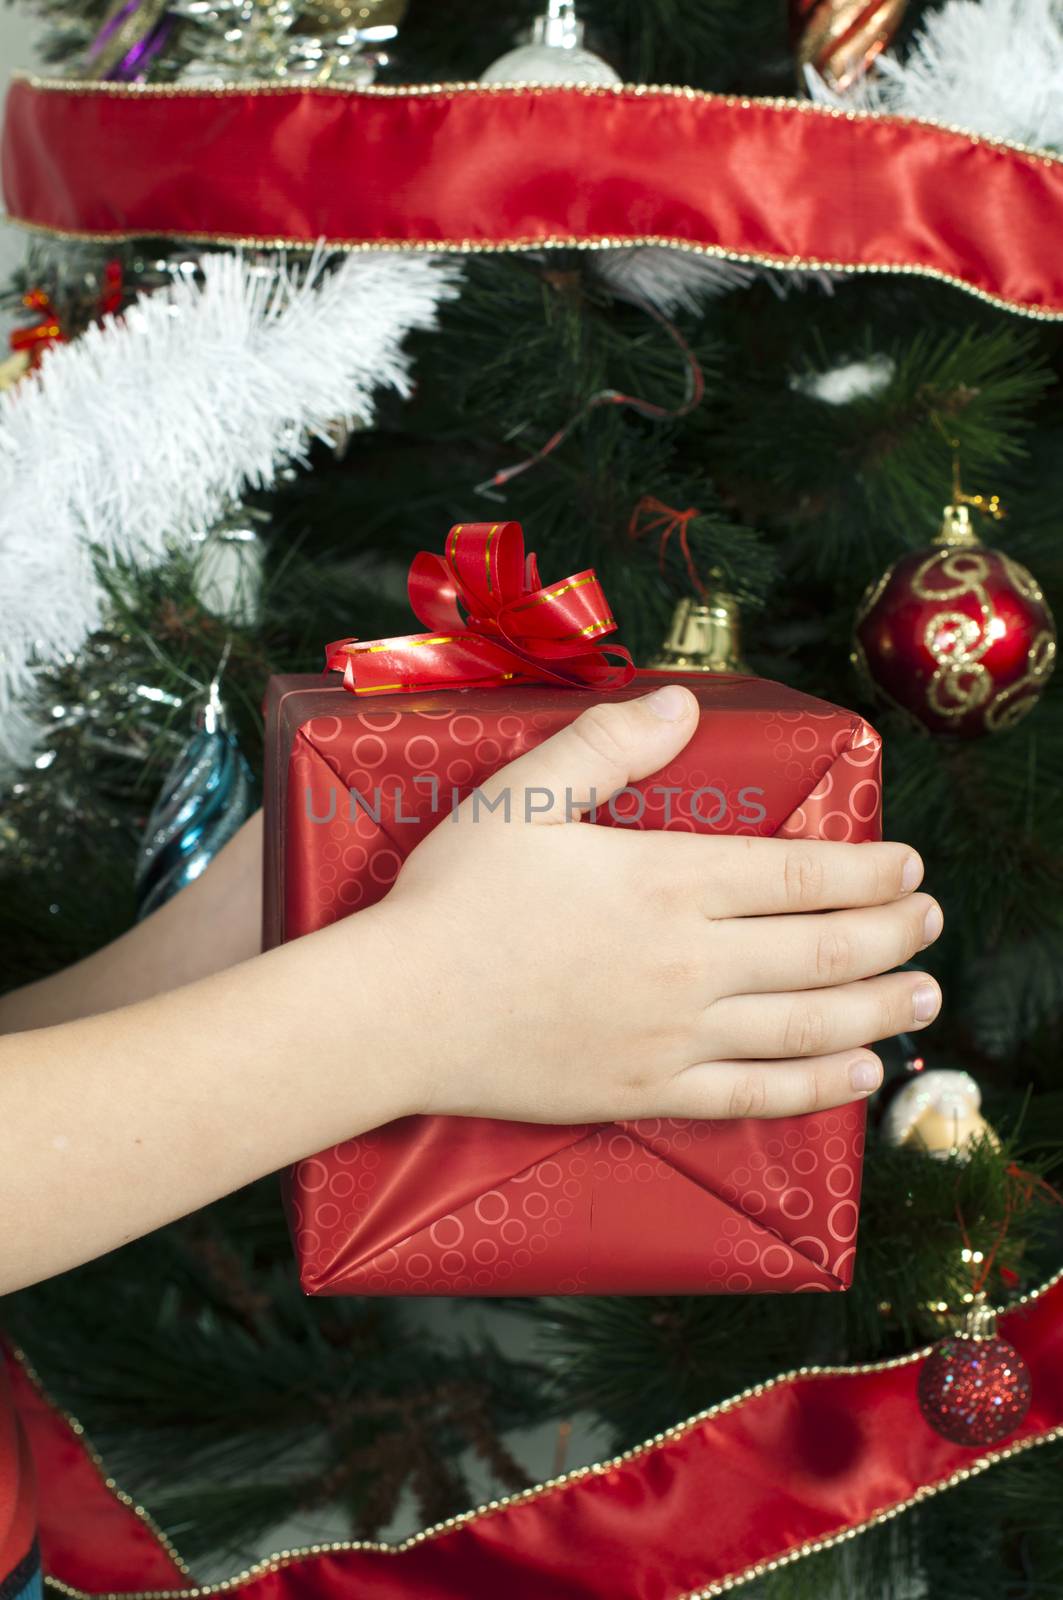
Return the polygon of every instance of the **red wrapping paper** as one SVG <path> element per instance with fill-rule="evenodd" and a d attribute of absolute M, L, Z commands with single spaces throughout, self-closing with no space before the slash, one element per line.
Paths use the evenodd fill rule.
<path fill-rule="evenodd" d="M 842 1290 L 852 1278 L 865 1119 L 863 1104 L 794 1119 L 705 1122 L 666 1120 L 570 1127 L 433 1117 L 406 1118 L 299 1163 L 287 1179 L 287 1202 L 303 1287 L 313 1294 L 467 1294 L 776 1292 Z M 293 939 L 382 899 L 417 840 L 482 779 L 568 723 L 596 697 L 591 692 L 537 685 L 358 698 L 306 676 L 273 679 L 267 713 L 266 944 Z M 880 740 L 860 717 L 779 685 L 741 676 L 687 677 L 702 706 L 700 729 L 677 761 L 599 813 L 598 824 L 861 841 L 880 837 Z M 661 675 L 643 674 L 619 696 L 643 694 Z"/>

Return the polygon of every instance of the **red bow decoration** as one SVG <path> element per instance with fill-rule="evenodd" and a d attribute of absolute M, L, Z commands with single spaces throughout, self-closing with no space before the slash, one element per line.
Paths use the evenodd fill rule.
<path fill-rule="evenodd" d="M 30 370 L 36 368 L 45 350 L 58 343 L 67 341 L 50 298 L 44 290 L 36 288 L 23 295 L 23 303 L 27 309 L 41 314 L 39 321 L 28 327 L 17 328 L 10 333 L 10 346 L 14 354 L 27 353 L 30 360 Z"/>
<path fill-rule="evenodd" d="M 668 545 L 673 533 L 678 535 L 678 543 L 693 590 L 702 601 L 706 598 L 707 590 L 697 571 L 689 543 L 689 527 L 699 514 L 697 507 L 690 507 L 681 512 L 652 496 L 646 495 L 636 504 L 629 523 L 628 536 L 634 543 L 643 536 L 658 535 L 659 566 L 663 574 Z"/>
<path fill-rule="evenodd" d="M 343 670 L 345 689 L 361 694 L 495 686 L 507 682 L 544 682 L 609 691 L 625 686 L 635 674 L 630 653 L 619 646 L 603 647 L 598 641 L 616 626 L 595 572 L 589 569 L 545 588 L 541 586 L 534 554 L 525 557 L 523 531 L 517 522 L 459 524 L 448 533 L 443 556 L 421 551 L 411 563 L 407 587 L 412 610 L 430 632 L 365 643 L 346 638 L 326 647 L 326 669 Z"/>
<path fill-rule="evenodd" d="M 25 355 L 29 362 L 27 370 L 32 371 L 38 367 L 45 351 L 56 344 L 69 342 L 57 312 L 48 293 L 40 287 L 31 290 L 22 297 L 22 303 L 28 310 L 39 313 L 39 320 L 30 326 L 13 329 L 9 336 L 10 347 L 14 355 Z M 113 315 L 120 310 L 124 295 L 124 276 L 121 262 L 116 258 L 109 261 L 104 268 L 98 303 L 98 317 Z"/>

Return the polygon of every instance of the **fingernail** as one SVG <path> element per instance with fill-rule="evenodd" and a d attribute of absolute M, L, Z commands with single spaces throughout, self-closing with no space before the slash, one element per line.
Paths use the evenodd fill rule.
<path fill-rule="evenodd" d="M 908 856 L 902 872 L 902 889 L 906 894 L 912 891 L 918 886 L 922 876 L 922 863 L 919 857 L 913 854 Z"/>
<path fill-rule="evenodd" d="M 914 1021 L 923 1022 L 931 1020 L 937 1013 L 940 1003 L 940 995 L 937 986 L 932 983 L 924 983 L 917 987 L 912 993 L 912 1009 Z"/>
<path fill-rule="evenodd" d="M 943 929 L 943 915 L 939 906 L 935 902 L 927 912 L 924 923 L 924 945 L 920 948 L 925 948 L 937 939 Z"/>
<path fill-rule="evenodd" d="M 688 691 L 676 685 L 670 685 L 654 691 L 644 698 L 644 704 L 653 714 L 663 720 L 674 721 L 680 720 L 688 714 L 690 703 L 690 696 Z"/>
<path fill-rule="evenodd" d="M 849 1073 L 850 1084 L 853 1090 L 860 1093 L 869 1093 L 878 1087 L 882 1079 L 882 1067 L 877 1057 L 865 1056 L 855 1060 L 850 1064 Z"/>

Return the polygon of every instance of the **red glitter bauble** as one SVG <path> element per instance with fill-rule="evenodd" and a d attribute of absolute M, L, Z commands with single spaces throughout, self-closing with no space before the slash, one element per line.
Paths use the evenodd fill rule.
<path fill-rule="evenodd" d="M 923 1364 L 918 1381 L 918 1402 L 924 1418 L 939 1433 L 952 1443 L 968 1446 L 988 1446 L 1004 1439 L 1023 1423 L 1031 1402 L 1031 1381 L 1028 1367 L 1019 1353 L 1002 1338 L 961 1334 L 941 1340 Z"/>
<path fill-rule="evenodd" d="M 981 545 L 973 535 L 965 506 L 948 507 L 938 544 L 903 557 L 865 594 L 856 621 L 853 658 L 882 697 L 909 713 L 932 732 L 972 737 L 1009 729 L 1030 711 L 1042 693 L 1055 662 L 1056 636 L 1052 615 L 1032 574 L 1005 554 Z"/>

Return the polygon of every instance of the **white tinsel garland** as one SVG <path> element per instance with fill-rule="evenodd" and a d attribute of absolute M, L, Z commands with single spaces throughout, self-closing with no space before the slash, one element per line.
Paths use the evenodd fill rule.
<path fill-rule="evenodd" d="M 842 96 L 811 70 L 807 73 L 810 95 L 821 102 L 885 113 L 909 115 L 956 126 L 975 133 L 1044 148 L 1063 148 L 1063 0 L 949 0 L 938 10 L 930 12 L 902 60 L 888 53 L 880 58 L 875 71 Z"/>
<path fill-rule="evenodd" d="M 410 329 L 432 327 L 439 302 L 454 296 L 460 268 L 426 258 L 381 254 L 354 255 L 328 275 L 315 260 L 301 278 L 224 253 L 205 257 L 200 282 L 178 282 L 45 355 L 40 371 L 0 397 L 0 762 L 25 760 L 35 731 L 24 706 L 40 668 L 77 651 L 104 617 L 104 596 L 94 570 L 94 552 L 151 565 L 217 520 L 247 489 L 269 487 L 282 467 L 304 459 L 308 443 L 345 417 L 371 421 L 375 389 L 410 390 L 409 359 L 400 346 Z"/>

